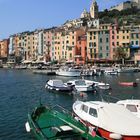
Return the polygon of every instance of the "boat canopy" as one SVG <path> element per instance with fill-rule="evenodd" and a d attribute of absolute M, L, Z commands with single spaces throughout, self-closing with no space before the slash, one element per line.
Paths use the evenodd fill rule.
<path fill-rule="evenodd" d="M 56 87 L 62 87 L 64 85 L 62 80 L 51 80 L 50 79 L 49 84 Z"/>
<path fill-rule="evenodd" d="M 119 134 L 123 135 L 132 136 L 139 136 L 140 134 L 140 119 L 135 116 L 127 109 L 124 106 L 113 103 L 109 103 L 97 101 L 81 102 L 77 101 L 77 103 L 74 103 L 73 108 L 74 108 L 74 112 L 80 117 L 81 115 L 81 119 L 85 120 L 86 122 L 88 119 L 88 122 L 96 126 L 104 129 L 110 132 Z M 83 110 L 82 106 L 85 105 L 86 107 L 86 111 Z M 82 109 L 84 112 L 83 114 Z M 81 103 L 81 108 L 80 106 Z M 93 112 L 93 116 L 92 114 Z"/>

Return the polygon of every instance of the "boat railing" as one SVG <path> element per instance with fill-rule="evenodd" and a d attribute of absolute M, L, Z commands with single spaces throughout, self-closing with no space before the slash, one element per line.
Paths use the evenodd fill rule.
<path fill-rule="evenodd" d="M 64 113 L 68 115 L 71 115 L 72 113 L 72 112 L 66 109 L 60 105 L 59 106 L 58 104 L 54 106 L 50 109 L 55 109 L 56 111 Z"/>

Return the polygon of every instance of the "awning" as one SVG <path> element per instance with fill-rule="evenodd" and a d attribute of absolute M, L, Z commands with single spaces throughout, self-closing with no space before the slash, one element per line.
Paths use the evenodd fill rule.
<path fill-rule="evenodd" d="M 29 60 L 25 60 L 21 63 L 28 64 L 26 63 L 31 63 L 33 62 Z"/>
<path fill-rule="evenodd" d="M 129 47 L 132 49 L 139 49 L 140 47 L 140 46 L 133 45 Z"/>

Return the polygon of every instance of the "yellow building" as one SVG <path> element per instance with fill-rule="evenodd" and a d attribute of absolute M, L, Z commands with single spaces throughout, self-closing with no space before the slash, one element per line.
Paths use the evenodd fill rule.
<path fill-rule="evenodd" d="M 130 55 L 130 34 L 131 30 L 130 32 L 130 27 L 125 26 L 127 27 L 121 26 L 123 27 L 120 27 L 117 33 L 117 45 L 118 47 L 122 47 L 125 48 L 125 49 L 127 53 L 127 57 L 131 56 Z"/>

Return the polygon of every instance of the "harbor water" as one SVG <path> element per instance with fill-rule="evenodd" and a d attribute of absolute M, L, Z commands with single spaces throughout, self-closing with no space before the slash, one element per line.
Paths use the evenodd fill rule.
<path fill-rule="evenodd" d="M 140 83 L 140 73 L 124 73 L 117 75 L 105 75 L 93 77 L 87 77 L 84 79 L 88 79 L 97 81 L 101 82 L 102 81 L 106 83 L 109 83 L 111 87 L 111 90 L 105 91 L 101 90 L 94 92 L 87 93 L 86 97 L 75 96 L 71 96 L 66 93 L 52 92 L 45 89 L 45 85 L 47 80 L 52 79 L 61 79 L 65 82 L 69 80 L 75 78 L 56 76 L 49 76 L 45 75 L 33 74 L 31 70 L 20 70 L 4 69 L 0 69 L 0 140 L 34 140 L 35 138 L 30 134 L 26 133 L 25 126 L 25 124 L 27 120 L 27 114 L 32 111 L 34 107 L 38 105 L 40 101 L 40 99 L 43 104 L 49 105 L 53 105 L 51 106 L 58 104 L 70 110 L 72 109 L 72 105 L 74 101 L 78 99 L 81 100 L 99 100 L 103 99 L 108 100 L 110 101 L 110 97 L 108 97 L 108 95 L 115 98 L 122 99 L 134 98 L 135 99 L 140 99 L 140 84 L 136 87 L 124 87 L 119 85 L 118 82 L 121 81 L 128 81 L 126 82 L 136 81 Z"/>

